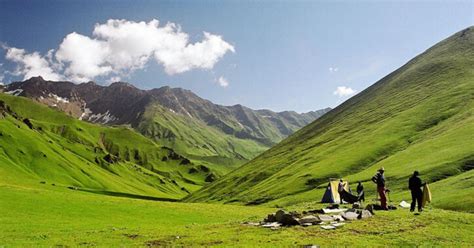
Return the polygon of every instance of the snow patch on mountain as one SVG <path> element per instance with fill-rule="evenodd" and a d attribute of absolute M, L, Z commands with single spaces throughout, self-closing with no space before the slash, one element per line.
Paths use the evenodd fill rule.
<path fill-rule="evenodd" d="M 90 114 L 92 114 L 92 111 L 88 108 L 84 107 L 84 111 L 79 118 L 79 120 L 83 120 L 89 117 Z"/>
<path fill-rule="evenodd" d="M 88 121 L 90 121 L 96 123 L 106 124 L 111 122 L 117 120 L 118 118 L 112 115 L 111 115 L 109 110 L 108 110 L 104 113 L 93 114 L 89 116 Z"/>
<path fill-rule="evenodd" d="M 15 90 L 4 92 L 7 94 L 13 95 L 16 96 L 20 95 L 23 91 L 23 89 L 15 89 Z"/>
<path fill-rule="evenodd" d="M 55 102 L 69 103 L 69 100 L 67 98 L 59 97 L 58 95 L 51 93 L 49 93 L 48 96 L 55 99 L 57 101 Z"/>

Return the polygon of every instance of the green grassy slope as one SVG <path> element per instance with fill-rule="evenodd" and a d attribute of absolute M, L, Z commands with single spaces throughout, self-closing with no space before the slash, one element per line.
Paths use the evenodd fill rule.
<path fill-rule="evenodd" d="M 423 179 L 432 183 L 435 205 L 446 208 L 466 210 L 472 212 L 474 208 L 474 197 L 465 197 L 474 194 L 472 171 L 474 159 L 474 29 L 472 27 L 458 33 L 434 46 L 405 65 L 304 128 L 250 162 L 189 197 L 190 201 L 216 201 L 249 203 L 288 204 L 321 197 L 329 177 L 343 177 L 353 182 L 359 180 L 365 182 L 370 194 L 374 190 L 374 186 L 369 180 L 379 167 L 384 166 L 390 187 L 395 194 L 407 189 L 407 179 L 415 169 L 420 171 Z"/>
<path fill-rule="evenodd" d="M 232 135 L 228 135 L 213 127 L 209 126 L 197 119 L 182 115 L 175 114 L 165 109 L 157 103 L 148 107 L 143 115 L 142 120 L 136 129 L 142 134 L 170 147 L 171 147 L 180 153 L 192 158 L 207 162 L 209 166 L 222 175 L 239 165 L 248 161 L 267 149 L 268 147 L 254 140 L 248 139 L 239 139 Z"/>
<path fill-rule="evenodd" d="M 207 163 L 222 175 L 252 159 L 275 144 L 328 111 L 327 109 L 301 114 L 289 111 L 277 113 L 269 110 L 253 110 L 240 105 L 228 106 L 220 106 L 198 97 L 189 91 L 181 89 L 172 89 L 166 87 L 154 91 L 174 92 L 166 97 L 169 101 L 160 102 L 156 101 L 148 104 L 138 123 L 134 127 L 137 131 L 190 157 L 209 162 Z M 179 109 L 186 112 L 179 112 Z"/>
<path fill-rule="evenodd" d="M 34 102 L 25 98 L 6 95 L 0 93 L 0 100 L 6 105 L 0 108 L 0 176 L 5 183 L 24 184 L 37 184 L 41 181 L 52 184 L 104 191 L 117 192 L 166 198 L 178 199 L 199 188 L 204 184 L 205 179 L 212 171 L 199 161 L 190 161 L 171 150 L 158 144 L 130 129 L 123 127 L 114 128 L 96 125 L 77 120 L 62 113 Z M 26 117 L 33 124 L 31 129 L 24 123 Z"/>

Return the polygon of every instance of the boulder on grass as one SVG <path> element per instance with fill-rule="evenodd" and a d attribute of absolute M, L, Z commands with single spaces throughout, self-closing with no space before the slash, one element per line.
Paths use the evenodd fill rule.
<path fill-rule="evenodd" d="M 286 213 L 287 214 L 284 210 L 278 210 L 275 214 L 275 221 L 281 223 L 282 223 L 283 217 Z"/>
<path fill-rule="evenodd" d="M 269 214 L 265 220 L 264 218 L 264 222 L 277 222 L 275 215 L 276 214 Z"/>
<path fill-rule="evenodd" d="M 358 217 L 360 219 L 364 219 L 372 217 L 372 215 L 370 211 L 366 210 L 362 210 Z"/>
<path fill-rule="evenodd" d="M 334 215 L 332 216 L 334 220 L 334 221 L 343 222 L 345 219 L 341 216 L 343 215 Z"/>
<path fill-rule="evenodd" d="M 284 214 L 280 223 L 283 225 L 288 226 L 299 225 L 299 219 L 296 217 L 290 214 Z"/>
<path fill-rule="evenodd" d="M 358 214 L 355 212 L 345 212 L 341 214 L 342 217 L 347 220 L 357 220 L 358 218 Z"/>
<path fill-rule="evenodd" d="M 329 222 L 334 221 L 334 218 L 332 216 L 326 215 L 318 215 L 318 218 L 323 222 Z"/>
<path fill-rule="evenodd" d="M 277 222 L 271 222 L 273 223 L 268 223 L 261 225 L 262 227 L 267 228 L 277 228 L 281 226 L 281 224 Z"/>
<path fill-rule="evenodd" d="M 307 215 L 309 216 L 305 216 L 299 219 L 299 223 L 302 225 L 310 223 L 308 224 L 316 224 L 321 223 L 321 220 L 317 217 L 313 215 Z"/>
<path fill-rule="evenodd" d="M 372 204 L 370 204 L 366 206 L 365 209 L 366 210 L 368 210 L 373 216 L 374 212 L 374 209 Z"/>

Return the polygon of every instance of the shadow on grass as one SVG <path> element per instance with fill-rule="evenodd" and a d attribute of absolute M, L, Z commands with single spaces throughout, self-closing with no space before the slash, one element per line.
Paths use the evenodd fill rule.
<path fill-rule="evenodd" d="M 112 196 L 129 198 L 146 200 L 157 201 L 176 202 L 180 201 L 178 199 L 164 198 L 149 196 L 140 195 L 128 193 L 121 192 L 105 191 L 100 190 L 82 189 L 76 189 L 79 191 L 87 192 L 97 194 Z"/>

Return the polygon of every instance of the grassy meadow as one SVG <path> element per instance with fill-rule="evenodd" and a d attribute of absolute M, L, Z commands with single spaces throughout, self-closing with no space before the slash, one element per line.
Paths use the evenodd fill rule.
<path fill-rule="evenodd" d="M 0 185 L 0 209 L 3 213 L 0 217 L 0 246 L 11 247 L 45 247 L 138 246 L 148 247 L 169 246 L 210 246 L 285 247 L 312 244 L 324 246 L 354 246 L 358 247 L 371 246 L 450 246 L 469 247 L 474 241 L 474 215 L 465 213 L 429 208 L 417 217 L 405 209 L 386 212 L 377 212 L 373 218 L 349 223 L 337 230 L 322 230 L 319 226 L 305 227 L 290 227 L 274 230 L 241 224 L 247 221 L 261 221 L 268 213 L 275 212 L 275 208 L 195 203 L 178 203 L 114 197 L 72 190 L 62 187 L 39 183 L 35 185 Z M 292 206 L 287 210 L 303 210 L 320 208 L 324 205 L 312 202 Z"/>

